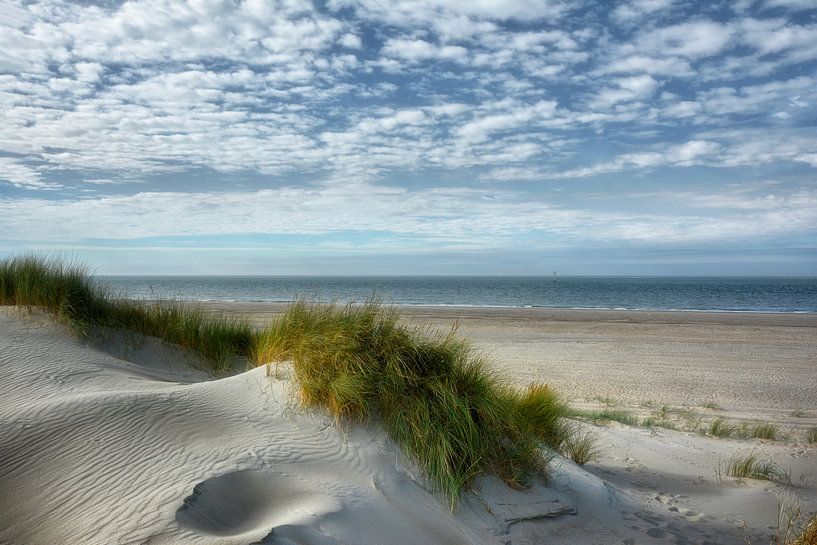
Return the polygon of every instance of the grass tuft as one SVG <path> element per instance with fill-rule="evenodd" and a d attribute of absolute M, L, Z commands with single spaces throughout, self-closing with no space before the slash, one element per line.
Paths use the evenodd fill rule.
<path fill-rule="evenodd" d="M 701 407 L 712 410 L 723 410 L 721 406 L 717 403 L 713 401 L 710 400 L 705 402 L 701 404 Z"/>
<path fill-rule="evenodd" d="M 762 458 L 760 454 L 754 450 L 752 451 L 735 453 L 726 463 L 727 474 L 739 478 L 746 478 L 784 482 L 789 482 L 789 477 L 783 470 L 769 459 Z"/>
<path fill-rule="evenodd" d="M 810 518 L 802 511 L 799 500 L 790 487 L 780 497 L 778 504 L 778 514 L 777 531 L 772 542 L 778 545 L 817 545 L 817 515 L 812 514 Z"/>
<path fill-rule="evenodd" d="M 659 427 L 668 429 L 677 430 L 678 428 L 678 424 L 668 419 L 664 418 L 659 415 L 652 415 L 647 417 L 646 417 L 641 421 L 640 425 L 644 427 Z"/>
<path fill-rule="evenodd" d="M 221 374 L 228 372 L 237 358 L 249 356 L 253 345 L 253 330 L 244 320 L 213 316 L 201 310 L 191 308 L 177 302 L 149 305 L 114 298 L 109 290 L 95 282 L 84 265 L 77 262 L 64 262 L 57 258 L 46 258 L 33 255 L 27 255 L 0 260 L 0 304 L 30 308 L 37 307 L 50 312 L 80 334 L 86 334 L 89 327 L 98 326 L 121 328 L 156 337 L 199 353 L 210 365 L 212 373 Z"/>
<path fill-rule="evenodd" d="M 738 426 L 721 418 L 715 418 L 710 424 L 708 431 L 709 434 L 716 437 L 726 438 L 735 436 L 739 430 Z"/>
<path fill-rule="evenodd" d="M 601 410 L 591 410 L 591 411 L 576 409 L 571 409 L 569 416 L 587 420 L 594 423 L 609 421 L 614 421 L 631 426 L 638 426 L 638 417 L 629 412 L 621 409 L 614 409 L 606 408 Z"/>
<path fill-rule="evenodd" d="M 804 526 L 800 534 L 794 540 L 790 542 L 790 545 L 817 545 L 817 515 L 813 515 L 809 521 Z"/>
<path fill-rule="evenodd" d="M 812 444 L 817 443 L 817 427 L 810 427 L 806 432 L 806 441 L 810 444 Z"/>
<path fill-rule="evenodd" d="M 578 429 L 574 429 L 566 439 L 561 447 L 561 451 L 565 456 L 570 458 L 576 463 L 580 465 L 584 465 L 589 462 L 598 459 L 602 453 L 598 443 L 598 437 L 590 431 L 582 431 Z"/>
<path fill-rule="evenodd" d="M 544 469 L 548 459 L 544 446 L 557 450 L 570 432 L 562 422 L 566 409 L 558 395 L 546 385 L 532 385 L 524 391 L 514 390 L 500 381 L 468 343 L 452 335 L 410 329 L 400 324 L 396 313 L 374 302 L 361 305 L 309 305 L 298 301 L 259 335 L 254 356 L 258 364 L 291 359 L 301 400 L 305 405 L 325 408 L 339 420 L 361 420 L 374 416 L 381 419 L 390 436 L 424 468 L 432 483 L 453 501 L 477 474 L 485 472 L 497 474 L 512 486 L 524 486 L 533 474 Z"/>
<path fill-rule="evenodd" d="M 736 423 L 729 422 L 721 418 L 716 418 L 711 422 L 707 431 L 710 435 L 723 438 L 735 437 L 744 438 L 753 438 L 771 440 L 776 440 L 780 438 L 781 434 L 778 426 L 772 423 L 762 422 L 758 421 L 752 426 L 744 422 L 739 427 Z"/>
<path fill-rule="evenodd" d="M 754 426 L 748 429 L 745 436 L 749 438 L 754 438 L 770 440 L 777 440 L 780 436 L 779 427 L 774 424 L 762 422 L 756 422 Z"/>

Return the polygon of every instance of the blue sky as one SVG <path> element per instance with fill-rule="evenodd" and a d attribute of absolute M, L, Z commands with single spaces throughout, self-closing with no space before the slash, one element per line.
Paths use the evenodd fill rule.
<path fill-rule="evenodd" d="M 534 0 L 405 0 L 253 1 L 0 2 L 0 255 L 24 251 L 67 252 L 106 274 L 552 274 L 817 274 L 817 11 L 813 0 L 569 2 Z"/>

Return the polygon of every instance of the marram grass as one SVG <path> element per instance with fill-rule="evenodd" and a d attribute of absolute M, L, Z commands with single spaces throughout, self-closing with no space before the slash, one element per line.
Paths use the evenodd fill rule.
<path fill-rule="evenodd" d="M 772 462 L 771 459 L 763 458 L 761 454 L 753 450 L 749 451 L 737 452 L 725 463 L 727 474 L 733 477 L 775 481 L 787 483 L 790 482 L 790 476 L 781 468 Z"/>
<path fill-rule="evenodd" d="M 570 458 L 576 463 L 580 465 L 584 465 L 589 462 L 597 459 L 601 457 L 602 451 L 599 445 L 597 436 L 593 433 L 589 431 L 582 431 L 575 427 L 566 439 L 562 447 L 562 451 L 565 456 Z"/>
<path fill-rule="evenodd" d="M 223 374 L 230 371 L 235 360 L 240 357 L 248 357 L 252 351 L 254 334 L 248 323 L 243 320 L 213 316 L 203 311 L 185 306 L 178 302 L 167 302 L 148 305 L 116 298 L 106 289 L 95 282 L 82 264 L 31 255 L 0 260 L 0 304 L 42 308 L 50 312 L 81 334 L 86 333 L 89 327 L 96 326 L 120 328 L 155 337 L 199 353 L 214 373 Z"/>
<path fill-rule="evenodd" d="M 502 381 L 467 343 L 453 335 L 402 326 L 395 311 L 374 303 L 347 306 L 295 304 L 261 331 L 254 330 L 247 322 L 215 316 L 180 303 L 143 304 L 116 298 L 92 279 L 82 265 L 39 256 L 22 256 L 0 260 L 0 304 L 44 308 L 83 335 L 91 327 L 114 327 L 150 335 L 200 353 L 217 375 L 235 371 L 234 360 L 243 357 L 256 366 L 290 359 L 303 405 L 325 408 L 339 420 L 379 420 L 396 443 L 423 467 L 432 483 L 453 503 L 478 473 L 494 473 L 513 486 L 523 486 L 535 473 L 544 470 L 553 450 L 563 449 L 572 432 L 563 422 L 568 410 L 556 393 L 546 385 L 535 384 L 520 392 Z"/>
<path fill-rule="evenodd" d="M 718 417 L 711 422 L 708 429 L 708 433 L 713 436 L 724 438 L 738 437 L 739 438 L 752 438 L 770 440 L 777 440 L 781 438 L 781 433 L 778 426 L 774 424 L 766 422 L 758 421 L 751 426 L 745 422 L 740 425 L 726 421 L 725 419 Z"/>
<path fill-rule="evenodd" d="M 258 339 L 256 362 L 291 360 L 301 399 L 305 405 L 325 407 L 339 420 L 361 420 L 371 417 L 379 418 L 391 437 L 422 466 L 436 487 L 453 501 L 478 473 L 495 473 L 512 486 L 523 486 L 532 475 L 545 467 L 549 457 L 543 446 L 555 450 L 561 447 L 570 432 L 562 421 L 566 408 L 555 392 L 545 385 L 532 385 L 524 391 L 518 391 L 503 383 L 465 341 L 452 335 L 422 331 L 401 325 L 395 312 L 375 303 L 360 305 L 310 305 L 300 302 L 274 320 Z"/>

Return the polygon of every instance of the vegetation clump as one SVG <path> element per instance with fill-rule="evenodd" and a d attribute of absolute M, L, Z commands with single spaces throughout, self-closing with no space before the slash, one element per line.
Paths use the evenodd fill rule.
<path fill-rule="evenodd" d="M 756 422 L 753 427 L 747 428 L 745 436 L 749 438 L 754 438 L 770 440 L 777 440 L 780 436 L 780 432 L 778 426 L 774 424 L 763 422 Z"/>
<path fill-rule="evenodd" d="M 465 341 L 452 335 L 418 331 L 401 325 L 395 312 L 376 303 L 361 305 L 308 305 L 300 301 L 275 320 L 259 336 L 255 361 L 291 360 L 301 399 L 305 405 L 325 407 L 338 419 L 362 420 L 374 416 L 380 419 L 391 437 L 423 467 L 434 484 L 453 500 L 475 475 L 484 472 L 496 473 L 512 486 L 523 486 L 532 474 L 544 468 L 548 457 L 542 446 L 555 450 L 562 446 L 569 432 L 560 418 L 565 415 L 565 405 L 548 385 L 533 385 L 520 392 L 502 383 Z"/>
<path fill-rule="evenodd" d="M 597 459 L 601 456 L 602 452 L 599 446 L 597 436 L 589 431 L 581 431 L 574 428 L 565 440 L 562 446 L 562 453 L 573 460 L 576 464 L 583 465 L 589 462 Z"/>
<path fill-rule="evenodd" d="M 721 418 L 716 418 L 710 423 L 709 430 L 709 434 L 716 437 L 728 438 L 736 435 L 739 429 L 738 426 Z"/>
<path fill-rule="evenodd" d="M 199 353 L 210 365 L 213 372 L 223 374 L 231 370 L 234 360 L 240 357 L 246 358 L 251 354 L 254 336 L 251 326 L 244 320 L 214 316 L 202 310 L 188 307 L 179 302 L 166 302 L 147 304 L 115 298 L 107 289 L 95 282 L 83 265 L 35 256 L 23 256 L 4 259 L 0 263 L 0 304 L 41 308 L 52 313 L 59 319 L 81 334 L 87 333 L 89 327 L 96 326 L 120 328 L 155 337 Z"/>
<path fill-rule="evenodd" d="M 779 545 L 817 545 L 817 514 L 812 513 L 810 517 L 802 511 L 799 500 L 789 487 L 781 497 L 778 504 L 778 518 L 777 531 L 773 542 Z"/>
<path fill-rule="evenodd" d="M 587 420 L 594 423 L 609 421 L 615 421 L 625 425 L 633 426 L 637 426 L 639 422 L 637 416 L 625 410 L 605 408 L 600 410 L 589 410 L 571 409 L 570 416 Z"/>
<path fill-rule="evenodd" d="M 770 440 L 776 440 L 780 439 L 781 435 L 778 425 L 766 422 L 756 422 L 751 426 L 745 422 L 739 426 L 720 417 L 715 419 L 709 424 L 708 433 L 713 436 L 724 438 L 736 437 L 741 438 L 752 438 Z"/>
<path fill-rule="evenodd" d="M 753 451 L 735 453 L 726 463 L 727 474 L 734 477 L 785 482 L 790 482 L 788 474 L 770 460 L 762 457 L 760 453 Z"/>

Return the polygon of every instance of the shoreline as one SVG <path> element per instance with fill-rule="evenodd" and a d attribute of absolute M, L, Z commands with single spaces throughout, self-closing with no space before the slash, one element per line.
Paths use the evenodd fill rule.
<path fill-rule="evenodd" d="M 406 316 L 441 318 L 467 317 L 473 318 L 526 319 L 562 321 L 625 321 L 635 323 L 719 323 L 735 325 L 777 325 L 795 327 L 817 327 L 817 312 L 716 311 L 706 310 L 670 310 L 538 307 L 444 305 L 386 304 Z M 272 315 L 283 313 L 293 302 L 193 301 L 183 302 L 208 310 L 237 314 L 253 315 L 266 313 Z"/>
<path fill-rule="evenodd" d="M 733 314 L 748 314 L 817 315 L 817 310 L 776 310 L 724 309 L 678 308 L 655 308 L 601 307 L 568 307 L 533 305 L 518 306 L 514 305 L 478 304 L 455 303 L 451 304 L 443 303 L 437 304 L 423 303 L 381 302 L 384 306 L 409 309 L 414 308 L 471 309 L 523 310 L 540 311 L 599 311 L 622 312 L 690 313 Z M 150 299 L 124 297 L 123 299 L 138 302 L 181 302 L 199 305 L 258 305 L 287 306 L 302 301 L 298 299 L 288 300 L 253 300 L 168 298 Z M 322 300 L 305 300 L 306 304 L 328 304 L 361 306 L 367 304 L 355 301 L 346 302 Z"/>

